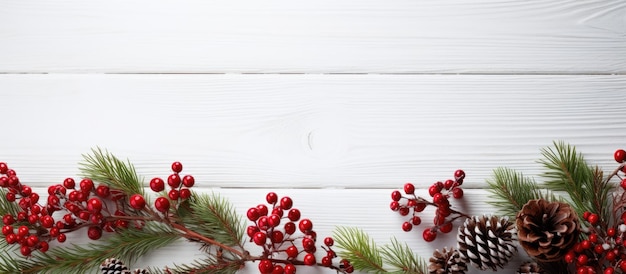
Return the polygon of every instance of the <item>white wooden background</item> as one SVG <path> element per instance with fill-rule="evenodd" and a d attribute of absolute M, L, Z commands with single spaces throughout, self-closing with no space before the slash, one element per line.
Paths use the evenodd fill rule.
<path fill-rule="evenodd" d="M 262 202 L 268 190 L 292 197 L 305 216 L 313 220 L 319 235 L 329 235 L 336 225 L 359 226 L 383 244 L 393 235 L 408 243 L 427 260 L 434 249 L 454 244 L 453 234 L 427 245 L 421 239 L 421 229 L 406 234 L 399 229 L 403 219 L 389 210 L 390 192 L 410 180 L 418 185 L 422 194 L 431 183 L 449 178 L 458 167 L 467 171 L 465 204 L 456 204 L 471 214 L 493 213 L 485 203 L 485 182 L 495 167 L 506 166 L 534 176 L 540 174 L 539 149 L 561 139 L 577 146 L 590 162 L 612 170 L 614 149 L 626 147 L 626 1 L 594 0 L 517 1 L 499 0 L 382 1 L 378 0 L 254 1 L 249 0 L 209 1 L 93 1 L 61 0 L 0 1 L 0 6 L 0 159 L 16 169 L 22 181 L 41 188 L 77 174 L 81 155 L 97 145 L 133 162 L 146 179 L 166 175 L 171 161 L 182 161 L 186 172 L 196 175 L 198 190 L 220 192 L 229 198 L 243 215 L 247 208 Z M 182 242 L 139 261 L 134 267 L 188 262 L 199 253 L 195 246 Z M 507 265 L 506 273 L 514 272 L 519 260 Z M 253 264 L 241 273 L 257 273 Z"/>

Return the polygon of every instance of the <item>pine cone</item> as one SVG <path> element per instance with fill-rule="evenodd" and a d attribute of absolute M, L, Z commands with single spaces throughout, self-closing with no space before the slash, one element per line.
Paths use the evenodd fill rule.
<path fill-rule="evenodd" d="M 109 258 L 104 261 L 101 265 L 101 270 L 102 274 L 130 274 L 130 272 L 128 268 L 124 263 L 117 259 L 113 258 Z"/>
<path fill-rule="evenodd" d="M 527 202 L 518 214 L 516 220 L 518 231 L 518 239 L 521 245 L 531 257 L 533 257 L 540 262 L 552 262 L 560 260 L 576 244 L 579 233 L 579 221 L 576 212 L 568 204 L 559 202 L 549 202 L 543 199 L 538 199 Z"/>
<path fill-rule="evenodd" d="M 526 262 L 522 264 L 516 273 L 519 274 L 542 274 L 545 272 L 544 271 L 537 263 L 533 262 Z"/>
<path fill-rule="evenodd" d="M 115 258 L 109 258 L 104 261 L 101 265 L 101 270 L 102 274 L 150 274 L 150 272 L 146 270 L 142 269 L 136 269 L 131 272 L 125 264 L 121 261 Z"/>
<path fill-rule="evenodd" d="M 433 252 L 433 256 L 429 260 L 429 264 L 428 268 L 429 274 L 463 274 L 467 271 L 467 266 L 465 262 L 460 257 L 459 252 L 455 248 L 451 248 L 447 251 L 444 247 L 441 252 L 437 249 Z"/>
<path fill-rule="evenodd" d="M 457 238 L 458 245 L 458 249 L 461 259 L 471 263 L 475 267 L 481 270 L 486 270 L 490 268 L 495 272 L 499 266 L 501 269 L 508 261 L 511 257 L 516 249 L 512 242 L 514 230 L 514 224 L 508 221 L 508 217 L 500 218 L 496 216 L 474 216 L 474 217 L 466 219 L 465 223 L 459 227 Z"/>

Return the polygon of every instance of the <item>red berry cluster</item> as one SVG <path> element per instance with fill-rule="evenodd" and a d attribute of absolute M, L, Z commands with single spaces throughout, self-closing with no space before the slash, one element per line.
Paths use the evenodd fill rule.
<path fill-rule="evenodd" d="M 449 233 L 453 227 L 452 222 L 460 217 L 468 217 L 468 216 L 452 209 L 449 201 L 450 197 L 460 200 L 463 196 L 463 191 L 461 187 L 466 173 L 462 170 L 456 170 L 454 174 L 454 179 L 449 179 L 444 182 L 438 181 L 429 187 L 429 194 L 432 198 L 432 202 L 420 197 L 415 194 L 415 186 L 411 183 L 404 184 L 404 193 L 410 196 L 405 196 L 398 190 L 393 191 L 391 194 L 392 201 L 390 205 L 391 210 L 396 211 L 403 216 L 411 216 L 410 220 L 402 223 L 402 229 L 407 232 L 412 230 L 414 226 L 420 225 L 422 221 L 418 215 L 428 206 L 432 206 L 436 207 L 435 215 L 432 227 L 426 228 L 423 232 L 423 236 L 424 240 L 429 242 L 435 240 L 438 232 Z"/>
<path fill-rule="evenodd" d="M 167 181 L 167 185 L 169 186 L 169 190 L 167 193 L 167 197 L 162 196 L 155 199 L 154 206 L 156 210 L 162 213 L 166 213 L 173 206 L 177 205 L 182 201 L 190 198 L 192 194 L 190 188 L 194 186 L 195 180 L 192 175 L 186 175 L 181 179 L 180 174 L 183 168 L 182 164 L 179 162 L 173 162 L 171 166 L 173 173 L 168 176 Z M 150 187 L 153 192 L 161 192 L 165 190 L 165 183 L 163 179 L 156 177 L 150 181 Z M 145 205 L 145 199 L 137 194 L 130 197 L 131 206 L 136 209 L 142 209 Z M 134 206 L 133 204 L 133 200 L 137 200 Z"/>
<path fill-rule="evenodd" d="M 606 274 L 619 273 L 626 273 L 626 224 L 621 223 L 616 227 L 610 227 L 604 231 L 600 226 L 600 218 L 598 214 L 585 212 L 583 218 L 588 225 L 589 230 L 587 237 L 576 244 L 564 257 L 565 262 L 575 265 L 576 273 L 585 274 L 589 274 L 602 273 Z"/>
<path fill-rule="evenodd" d="M 261 273 L 286 274 L 292 274 L 296 272 L 296 265 L 319 265 L 332 268 L 332 260 L 337 257 L 331 247 L 334 243 L 333 239 L 329 237 L 325 238 L 323 248 L 327 254 L 318 262 L 315 256 L 317 235 L 313 228 L 312 220 L 301 218 L 301 213 L 299 209 L 293 207 L 293 200 L 287 196 L 280 198 L 273 192 L 269 192 L 266 196 L 266 200 L 271 208 L 264 204 L 249 208 L 247 212 L 247 218 L 255 224 L 247 227 L 247 234 L 255 244 L 263 248 L 264 252 L 258 266 Z M 349 273 L 355 269 L 346 261 L 342 261 L 341 267 Z M 296 235 L 297 229 L 303 234 Z"/>
<path fill-rule="evenodd" d="M 5 199 L 10 202 L 17 202 L 20 210 L 16 215 L 7 214 L 2 218 L 3 224 L 2 231 L 8 244 L 21 244 L 20 252 L 25 256 L 29 256 L 33 250 L 47 251 L 49 247 L 49 242 L 55 239 L 59 242 L 65 242 L 67 233 L 87 226 L 87 234 L 90 239 L 95 240 L 99 239 L 104 231 L 111 232 L 118 228 L 126 228 L 129 224 L 127 220 L 113 218 L 125 214 L 118 210 L 111 213 L 108 209 L 107 203 L 120 201 L 124 196 L 120 191 L 111 190 L 108 186 L 104 185 L 95 186 L 93 180 L 84 177 L 77 185 L 74 179 L 68 177 L 62 184 L 52 185 L 48 189 L 47 205 L 40 204 L 39 195 L 28 186 L 21 183 L 14 170 L 8 168 L 6 163 L 0 163 L 0 187 L 8 189 Z M 58 212 L 56 222 L 53 213 Z"/>

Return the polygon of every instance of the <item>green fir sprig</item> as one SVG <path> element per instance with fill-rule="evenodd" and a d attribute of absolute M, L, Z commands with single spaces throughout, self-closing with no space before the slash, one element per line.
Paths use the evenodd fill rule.
<path fill-rule="evenodd" d="M 490 192 L 493 193 L 492 198 L 495 198 L 487 202 L 499 210 L 501 215 L 514 219 L 517 214 L 528 201 L 536 199 L 545 199 L 554 201 L 558 199 L 551 193 L 547 193 L 540 188 L 533 178 L 527 177 L 521 173 L 509 168 L 501 167 L 494 170 L 492 178 L 487 180 Z"/>
<path fill-rule="evenodd" d="M 98 241 L 82 245 L 60 246 L 53 248 L 47 252 L 36 252 L 28 259 L 10 252 L 0 253 L 0 272 L 5 273 L 88 273 L 108 258 L 115 257 L 130 263 L 142 256 L 157 249 L 170 244 L 181 237 L 170 228 L 157 222 L 150 221 L 141 229 L 126 229 Z"/>
<path fill-rule="evenodd" d="M 107 184 L 111 187 L 121 190 L 128 194 L 144 194 L 142 179 L 137 174 L 133 165 L 128 160 L 125 162 L 121 160 L 106 150 L 102 150 L 101 148 L 92 149 L 92 154 L 83 154 L 84 162 L 80 162 L 80 167 L 81 175 L 89 178 L 95 181 Z"/>
<path fill-rule="evenodd" d="M 391 243 L 383 246 L 379 248 L 374 240 L 366 233 L 361 229 L 350 227 L 337 227 L 334 233 L 334 237 L 338 247 L 342 250 L 339 253 L 340 257 L 349 260 L 356 270 L 368 273 L 398 273 L 421 274 L 427 273 L 425 262 L 413 253 L 412 249 L 408 245 L 400 243 L 397 239 L 393 238 Z"/>
<path fill-rule="evenodd" d="M 598 166 L 593 167 L 588 164 L 583 155 L 577 152 L 575 147 L 560 141 L 554 143 L 554 148 L 549 147 L 542 149 L 543 160 L 538 161 L 543 165 L 546 170 L 542 175 L 546 179 L 545 185 L 554 191 L 563 191 L 568 194 L 570 202 L 580 216 L 586 211 L 598 214 L 602 216 L 602 220 L 610 220 L 609 205 L 609 193 L 612 187 L 607 180 L 604 179 L 602 170 Z"/>

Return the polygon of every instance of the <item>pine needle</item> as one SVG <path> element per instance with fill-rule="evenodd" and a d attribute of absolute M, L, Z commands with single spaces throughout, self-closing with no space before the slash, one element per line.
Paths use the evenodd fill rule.
<path fill-rule="evenodd" d="M 245 229 L 245 225 L 232 204 L 225 198 L 216 193 L 206 194 L 199 194 L 194 192 L 188 203 L 189 208 L 188 212 L 183 213 L 183 222 L 188 228 L 224 244 L 231 246 L 237 246 L 242 247 L 243 243 L 243 237 Z"/>
<path fill-rule="evenodd" d="M 51 249 L 47 253 L 34 252 L 32 257 L 28 259 L 21 256 L 7 252 L 0 254 L 1 267 L 0 272 L 5 273 L 86 273 L 92 272 L 106 259 L 114 257 L 131 264 L 138 258 L 154 250 L 167 245 L 180 238 L 177 234 L 167 227 L 154 222 L 149 222 L 141 229 L 127 229 L 110 237 L 101 239 L 96 243 L 81 245 L 62 246 Z"/>
<path fill-rule="evenodd" d="M 220 261 L 214 257 L 210 257 L 200 260 L 196 260 L 189 264 L 175 264 L 174 267 L 168 267 L 167 272 L 161 269 L 154 268 L 150 268 L 150 273 L 154 274 L 165 273 L 177 273 L 184 274 L 182 273 L 207 274 L 233 274 L 240 270 L 242 266 L 245 262 L 237 260 L 233 261 Z"/>
<path fill-rule="evenodd" d="M 536 182 L 532 178 L 526 177 L 521 173 L 509 168 L 501 167 L 494 170 L 492 179 L 487 180 L 489 191 L 494 195 L 490 196 L 496 200 L 487 201 L 500 211 L 501 215 L 506 215 L 513 219 L 517 216 L 516 215 L 528 201 L 541 198 L 551 200 L 556 200 L 556 196 L 549 194 L 544 194 L 541 190 Z"/>
<path fill-rule="evenodd" d="M 581 216 L 586 211 L 594 213 L 601 214 L 603 220 L 609 220 L 608 211 L 608 195 L 611 186 L 603 178 L 602 172 L 598 167 L 594 168 L 588 165 L 582 154 L 578 153 L 574 147 L 561 141 L 559 142 L 554 142 L 554 148 L 551 147 L 542 149 L 542 154 L 545 158 L 539 162 L 548 170 L 542 176 L 546 178 L 545 185 L 554 191 L 563 191 L 567 192 L 572 203 L 577 212 Z"/>
<path fill-rule="evenodd" d="M 21 210 L 17 202 L 9 202 L 7 199 L 3 198 L 6 197 L 7 190 L 1 187 L 0 192 L 0 216 L 3 216 L 7 214 L 12 214 L 13 216 L 17 216 L 18 212 L 22 211 Z"/>
<path fill-rule="evenodd" d="M 426 267 L 426 263 L 418 256 L 414 253 L 410 247 L 406 243 L 402 244 L 396 238 L 392 238 L 391 244 L 386 245 L 382 248 L 381 253 L 383 254 L 385 263 L 387 263 L 395 268 L 395 270 L 389 272 L 402 273 L 423 274 L 427 273 Z"/>
<path fill-rule="evenodd" d="M 388 271 L 383 268 L 383 259 L 380 252 L 375 243 L 367 234 L 360 229 L 347 227 L 338 227 L 335 231 L 333 237 L 340 250 L 339 256 L 350 261 L 354 268 L 357 270 L 369 273 L 387 273 Z"/>
<path fill-rule="evenodd" d="M 83 154 L 84 162 L 80 162 L 80 166 L 81 175 L 96 181 L 107 184 L 111 187 L 122 190 L 129 195 L 136 194 L 144 194 L 143 185 L 142 181 L 137 174 L 133 165 L 128 160 L 125 162 L 119 159 L 107 151 L 97 148 L 92 150 L 92 154 Z"/>

